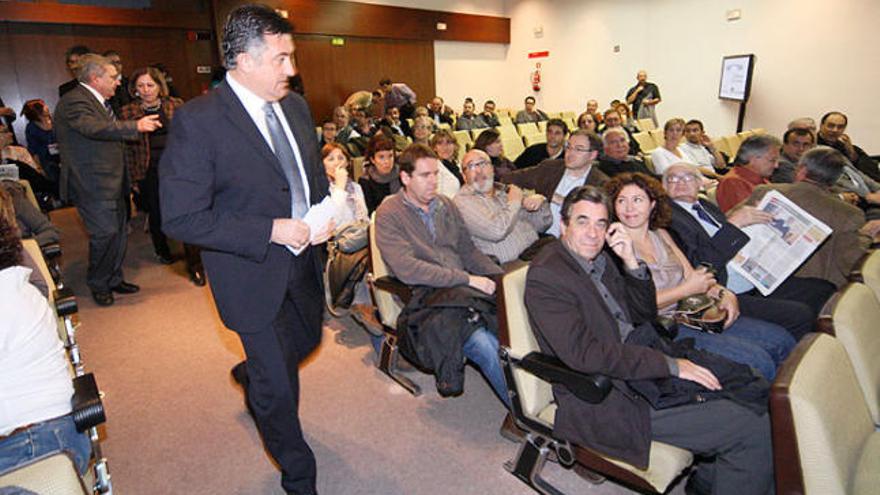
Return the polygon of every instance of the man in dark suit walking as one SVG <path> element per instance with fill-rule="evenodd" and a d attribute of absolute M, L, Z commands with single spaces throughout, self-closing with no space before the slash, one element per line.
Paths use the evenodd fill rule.
<path fill-rule="evenodd" d="M 161 126 L 157 116 L 147 116 L 137 121 L 118 121 L 109 104 L 109 98 L 113 96 L 119 83 L 119 74 L 111 62 L 100 55 L 86 54 L 79 58 L 78 83 L 63 96 L 57 105 L 54 119 L 61 160 L 60 192 L 62 199 L 71 201 L 75 204 L 89 234 L 89 262 L 87 274 L 87 283 L 97 304 L 107 306 L 114 303 L 113 292 L 126 294 L 137 292 L 139 287 L 124 280 L 122 269 L 127 240 L 126 224 L 127 220 L 126 204 L 128 200 L 129 182 L 128 172 L 123 162 L 123 140 L 137 138 L 139 132 L 150 132 Z"/>
<path fill-rule="evenodd" d="M 332 225 L 314 232 L 302 219 L 308 209 L 328 195 L 329 186 L 320 160 L 314 126 L 305 100 L 288 90 L 288 78 L 294 75 L 292 29 L 288 22 L 266 6 L 243 5 L 232 12 L 225 22 L 222 45 L 226 78 L 215 90 L 186 104 L 175 114 L 168 143 L 160 164 L 160 192 L 164 232 L 177 239 L 204 247 L 202 257 L 215 301 L 224 324 L 239 334 L 247 360 L 233 368 L 233 378 L 244 387 L 248 405 L 268 451 L 282 470 L 281 486 L 289 493 L 315 494 L 316 465 L 314 456 L 303 436 L 298 416 L 299 387 L 297 366 L 320 342 L 323 306 L 322 276 L 318 250 L 310 246 L 325 241 Z"/>

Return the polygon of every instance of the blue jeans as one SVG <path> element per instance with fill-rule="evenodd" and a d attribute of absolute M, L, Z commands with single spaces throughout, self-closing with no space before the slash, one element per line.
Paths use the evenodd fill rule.
<path fill-rule="evenodd" d="M 675 340 L 686 338 L 693 338 L 697 348 L 716 354 L 757 369 L 769 381 L 773 381 L 777 369 L 797 343 L 790 333 L 781 326 L 762 320 L 741 316 L 721 334 L 711 334 L 692 329 L 682 325 L 678 326 L 678 334 Z"/>
<path fill-rule="evenodd" d="M 81 433 L 77 432 L 71 415 L 66 415 L 55 419 L 39 423 L 10 437 L 0 440 L 0 472 L 7 470 L 26 463 L 31 460 L 46 455 L 66 450 L 74 458 L 75 464 L 80 474 L 85 473 L 88 467 L 91 454 L 91 444 L 87 433 Z"/>
<path fill-rule="evenodd" d="M 477 366 L 488 381 L 496 394 L 506 406 L 510 407 L 507 388 L 499 357 L 499 343 L 496 336 L 484 328 L 479 328 L 472 334 L 464 344 L 463 349 L 464 356 Z"/>

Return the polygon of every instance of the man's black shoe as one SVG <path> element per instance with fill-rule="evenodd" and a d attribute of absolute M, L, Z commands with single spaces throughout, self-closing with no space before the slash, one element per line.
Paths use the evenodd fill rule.
<path fill-rule="evenodd" d="M 124 281 L 116 286 L 111 288 L 112 291 L 121 294 L 131 294 L 139 292 L 140 288 L 138 285 L 130 283 Z"/>
<path fill-rule="evenodd" d="M 109 291 L 93 291 L 92 294 L 94 300 L 97 305 L 102 306 L 110 306 L 114 304 L 114 298 L 113 294 Z"/>
<path fill-rule="evenodd" d="M 155 256 L 157 260 L 160 264 L 167 265 L 173 264 L 175 260 L 174 259 L 170 254 L 164 254 L 156 253 Z"/>
<path fill-rule="evenodd" d="M 201 271 L 194 271 L 190 273 L 190 281 L 195 285 L 200 287 L 205 285 L 206 281 L 204 273 Z"/>

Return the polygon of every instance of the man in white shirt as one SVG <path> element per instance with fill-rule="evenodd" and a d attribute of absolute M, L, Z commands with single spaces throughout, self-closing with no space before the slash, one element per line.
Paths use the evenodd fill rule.
<path fill-rule="evenodd" d="M 711 170 L 722 170 L 726 168 L 726 163 L 724 157 L 714 145 L 711 138 L 704 131 L 704 127 L 701 121 L 693 119 L 685 123 L 684 133 L 685 139 L 679 146 L 679 151 L 688 158 L 688 161 L 696 165 L 702 169 Z"/>

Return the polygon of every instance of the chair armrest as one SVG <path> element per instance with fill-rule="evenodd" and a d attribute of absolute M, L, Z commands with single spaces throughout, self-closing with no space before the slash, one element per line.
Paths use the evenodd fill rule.
<path fill-rule="evenodd" d="M 73 379 L 74 390 L 74 394 L 71 400 L 72 404 L 72 415 L 78 432 L 83 432 L 90 428 L 105 422 L 106 418 L 104 409 L 98 388 L 93 373 L 84 374 Z"/>
<path fill-rule="evenodd" d="M 59 257 L 62 253 L 61 247 L 59 243 L 51 243 L 44 245 L 40 246 L 40 248 L 44 257 L 47 261 Z"/>
<path fill-rule="evenodd" d="M 592 404 L 600 403 L 608 394 L 612 388 L 611 380 L 606 376 L 598 374 L 584 374 L 568 367 L 557 358 L 537 352 L 531 352 L 519 361 L 519 367 L 548 382 L 562 385 L 580 399 Z"/>
<path fill-rule="evenodd" d="M 408 303 L 412 295 L 412 289 L 407 285 L 395 278 L 390 276 L 385 276 L 373 280 L 374 286 L 379 289 L 396 295 L 404 304 Z"/>
<path fill-rule="evenodd" d="M 76 299 L 73 292 L 70 288 L 64 287 L 54 291 L 54 296 L 56 311 L 57 315 L 61 317 L 69 316 L 78 312 L 78 307 Z"/>

